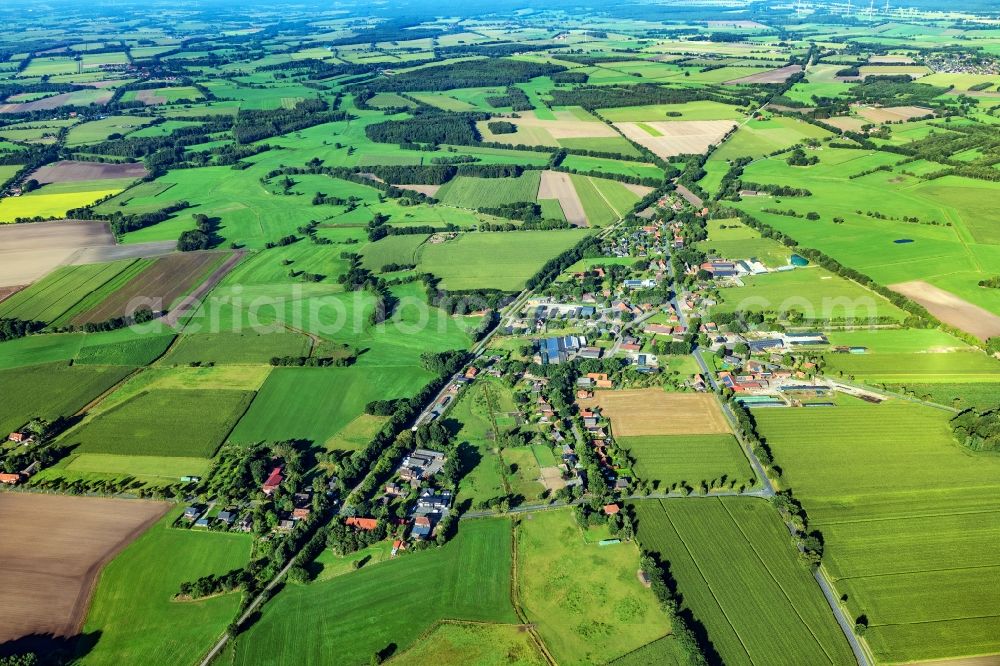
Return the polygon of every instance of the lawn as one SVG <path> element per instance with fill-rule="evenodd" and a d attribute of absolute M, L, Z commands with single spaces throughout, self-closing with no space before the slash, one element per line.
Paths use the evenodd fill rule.
<path fill-rule="evenodd" d="M 235 616 L 240 602 L 240 593 L 233 593 L 200 601 L 179 603 L 170 601 L 182 582 L 191 581 L 208 574 L 221 574 L 246 565 L 250 558 L 251 539 L 248 535 L 172 529 L 170 525 L 180 512 L 179 508 L 169 513 L 107 565 L 98 581 L 83 630 L 83 634 L 100 634 L 92 651 L 79 656 L 79 663 L 96 666 L 129 663 L 186 664 L 198 661 Z"/>
<path fill-rule="evenodd" d="M 541 268 L 546 262 L 574 245 L 591 232 L 584 230 L 558 230 L 554 231 L 533 231 L 502 233 L 466 233 L 449 242 L 425 246 L 421 256 L 420 269 L 433 274 L 442 279 L 442 287 L 452 291 L 468 289 L 489 288 L 515 292 L 523 288 L 525 281 Z"/>
<path fill-rule="evenodd" d="M 415 366 L 393 367 L 353 367 L 346 368 L 277 368 L 271 372 L 246 414 L 233 431 L 230 440 L 239 443 L 296 438 L 307 439 L 322 445 L 332 438 L 363 412 L 366 404 L 373 400 L 412 397 L 430 378 L 430 374 Z"/>
<path fill-rule="evenodd" d="M 522 607 L 558 663 L 569 664 L 605 663 L 669 634 L 670 625 L 652 592 L 642 586 L 636 575 L 639 565 L 639 551 L 634 542 L 603 546 L 586 542 L 571 510 L 556 510 L 524 515 L 518 525 L 518 586 Z"/>
<path fill-rule="evenodd" d="M 1000 486 L 1000 457 L 973 454 L 955 442 L 948 427 L 949 412 L 895 400 L 877 406 L 858 401 L 831 409 L 755 411 L 758 427 L 784 471 L 782 483 L 791 486 L 810 516 L 810 526 L 822 532 L 825 544 L 824 564 L 838 592 L 848 594 L 847 612 L 852 618 L 864 614 L 870 619 L 866 640 L 879 661 L 893 663 L 1000 652 L 1000 619 L 994 603 L 996 582 L 1000 577 L 1000 555 L 995 498 Z"/>
<path fill-rule="evenodd" d="M 685 607 L 703 624 L 716 651 L 725 663 L 758 664 L 854 664 L 850 648 L 809 569 L 801 563 L 777 512 L 765 501 L 748 498 L 707 498 L 695 500 L 644 500 L 635 503 L 638 522 L 638 536 L 643 548 L 659 554 L 669 565 Z"/>
<path fill-rule="evenodd" d="M 81 453 L 104 453 L 155 456 L 212 457 L 246 409 L 253 395 L 250 391 L 215 389 L 157 389 L 142 392 L 102 412 L 64 436 L 64 441 L 80 445 L 76 450 Z"/>
<path fill-rule="evenodd" d="M 628 450 L 636 461 L 633 468 L 640 479 L 654 482 L 657 492 L 666 492 L 675 484 L 683 484 L 696 488 L 702 480 L 711 488 L 726 487 L 730 482 L 750 486 L 757 485 L 750 466 L 736 439 L 731 435 L 674 435 L 670 436 L 652 436 L 618 437 L 618 444 Z"/>
<path fill-rule="evenodd" d="M 324 581 L 303 585 L 290 584 L 264 608 L 262 615 L 237 642 L 233 663 L 239 666 L 267 663 L 330 664 L 330 655 L 335 653 L 339 664 L 367 664 L 373 654 L 389 647 L 389 652 L 402 651 L 415 644 L 419 636 L 443 618 L 481 622 L 517 623 L 510 599 L 511 553 L 511 526 L 508 519 L 464 520 L 457 536 L 443 548 L 404 554 L 398 558 Z M 308 635 L 311 640 L 298 640 Z"/>
<path fill-rule="evenodd" d="M 74 456 L 63 468 L 73 473 L 110 475 L 120 477 L 128 475 L 144 481 L 164 481 L 175 482 L 184 476 L 206 476 L 210 469 L 210 462 L 207 458 L 164 456 L 145 456 L 92 453 L 84 453 Z"/>
<path fill-rule="evenodd" d="M 133 368 L 121 366 L 70 366 L 59 362 L 0 370 L 0 386 L 4 387 L 3 407 L 0 411 L 0 431 L 6 435 L 34 418 L 39 417 L 51 421 L 61 416 L 66 417 L 72 416 L 94 399 L 113 386 L 131 372 Z"/>

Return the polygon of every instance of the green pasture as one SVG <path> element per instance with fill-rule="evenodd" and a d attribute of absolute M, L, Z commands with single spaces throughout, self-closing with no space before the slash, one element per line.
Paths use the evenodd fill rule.
<path fill-rule="evenodd" d="M 633 468 L 640 479 L 653 482 L 656 492 L 667 492 L 676 484 L 683 484 L 696 489 L 703 480 L 710 489 L 726 488 L 731 484 L 753 486 L 757 483 L 745 455 L 734 437 L 728 435 L 686 435 L 618 437 L 618 444 L 627 450 L 636 461 Z"/>

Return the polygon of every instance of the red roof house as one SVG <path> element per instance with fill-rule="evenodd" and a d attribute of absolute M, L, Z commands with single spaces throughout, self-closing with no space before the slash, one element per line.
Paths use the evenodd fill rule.
<path fill-rule="evenodd" d="M 352 517 L 345 519 L 345 524 L 362 530 L 369 531 L 375 530 L 378 525 L 377 519 L 371 518 Z"/>
<path fill-rule="evenodd" d="M 270 496 L 279 487 L 283 480 L 282 469 L 279 465 L 273 469 L 268 477 L 265 481 L 262 487 L 263 494 Z"/>

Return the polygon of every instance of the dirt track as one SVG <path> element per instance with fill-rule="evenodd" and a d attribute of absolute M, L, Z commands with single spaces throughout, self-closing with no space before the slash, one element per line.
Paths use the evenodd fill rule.
<path fill-rule="evenodd" d="M 42 184 L 62 182 L 84 181 L 121 178 L 141 178 L 147 175 L 148 171 L 142 163 L 104 163 L 77 161 L 59 161 L 39 168 L 30 176 Z"/>
<path fill-rule="evenodd" d="M 718 434 L 731 432 L 727 422 L 714 395 L 691 393 L 669 393 L 657 388 L 636 390 L 612 391 L 597 391 L 593 398 L 578 401 L 582 408 L 601 407 L 605 416 L 610 419 L 612 430 L 615 436 Z"/>
<path fill-rule="evenodd" d="M 4 582 L 4 593 L 0 598 L 0 643 L 34 634 L 50 634 L 56 636 L 72 636 L 80 630 L 88 608 L 91 594 L 98 575 L 105 564 L 167 511 L 170 503 L 4 492 L 0 496 L 0 525 L 4 525 L 4 534 L 0 542 L 0 577 Z"/>
<path fill-rule="evenodd" d="M 588 227 L 588 221 L 582 203 L 568 174 L 560 172 L 546 170 L 541 173 L 540 184 L 537 197 L 539 200 L 546 199 L 557 199 L 568 222 L 579 227 Z"/>
<path fill-rule="evenodd" d="M 982 308 L 939 288 L 922 281 L 912 281 L 890 285 L 889 288 L 909 298 L 923 306 L 933 315 L 945 323 L 970 333 L 983 340 L 1000 335 L 1000 317 Z"/>

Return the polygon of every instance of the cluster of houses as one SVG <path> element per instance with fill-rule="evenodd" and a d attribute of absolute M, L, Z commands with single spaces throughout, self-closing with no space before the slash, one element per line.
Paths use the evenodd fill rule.
<path fill-rule="evenodd" d="M 593 449 L 605 481 L 609 487 L 617 491 L 627 490 L 631 481 L 628 477 L 619 474 L 619 468 L 610 452 L 610 436 L 606 430 L 605 420 L 602 416 L 600 408 L 596 406 L 586 407 L 581 406 L 580 415 L 583 422 L 589 444 Z M 578 392 L 578 398 L 587 397 Z"/>
<path fill-rule="evenodd" d="M 433 479 L 442 469 L 447 459 L 442 452 L 418 448 L 410 452 L 405 456 L 397 469 L 393 479 L 384 486 L 382 501 L 388 502 L 398 498 L 406 498 L 418 491 L 414 504 L 410 510 L 408 519 L 402 522 L 409 524 L 411 538 L 421 540 L 431 539 L 442 519 L 448 515 L 453 498 L 451 491 L 434 488 Z M 373 518 L 351 516 L 344 521 L 346 525 L 362 530 L 370 531 L 378 528 L 378 521 Z M 393 555 L 405 546 L 404 540 L 397 540 L 393 547 Z"/>
<path fill-rule="evenodd" d="M 32 476 L 40 470 L 40 462 L 34 461 L 23 469 L 17 472 L 0 472 L 0 484 L 7 485 L 17 485 L 28 480 Z M 31 446 L 35 441 L 34 437 L 30 432 L 24 431 L 13 431 L 8 436 L 8 441 L 23 446 Z"/>

